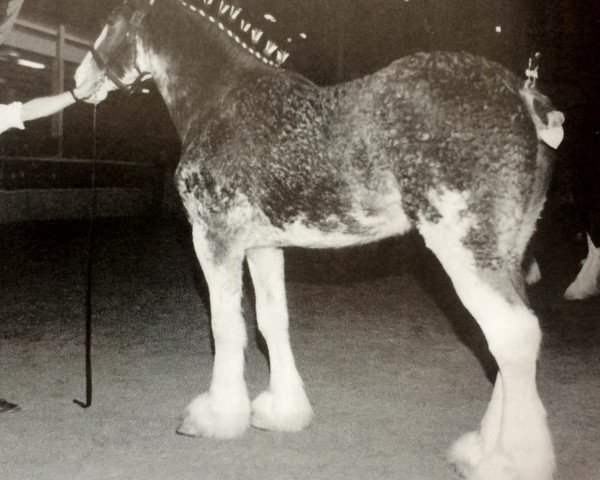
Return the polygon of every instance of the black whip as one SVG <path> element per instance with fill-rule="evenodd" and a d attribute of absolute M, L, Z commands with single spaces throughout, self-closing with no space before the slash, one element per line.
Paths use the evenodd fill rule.
<path fill-rule="evenodd" d="M 75 399 L 72 401 L 76 404 L 85 409 L 90 407 L 92 403 L 93 384 L 92 381 L 92 357 L 91 353 L 92 343 L 92 294 L 94 239 L 94 231 L 96 212 L 96 170 L 97 148 L 96 134 L 97 130 L 97 108 L 94 104 L 93 113 L 93 137 L 92 148 L 91 205 L 87 239 L 86 289 L 85 308 L 85 355 L 86 397 L 85 402 Z"/>

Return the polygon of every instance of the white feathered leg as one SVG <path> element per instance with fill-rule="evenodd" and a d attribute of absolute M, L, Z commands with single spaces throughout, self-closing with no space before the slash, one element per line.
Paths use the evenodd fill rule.
<path fill-rule="evenodd" d="M 546 420 L 546 414 L 536 388 L 536 362 L 541 336 L 537 318 L 520 302 L 518 294 L 511 295 L 511 301 L 476 276 L 462 273 L 458 278 L 451 274 L 457 292 L 484 332 L 490 349 L 498 364 L 500 373 L 492 400 L 478 436 L 478 444 L 470 444 L 471 451 L 466 450 L 459 444 L 452 448 L 453 460 L 458 460 L 459 468 L 471 480 L 551 480 L 555 468 L 553 448 Z"/>
<path fill-rule="evenodd" d="M 191 402 L 187 408 L 178 432 L 186 435 L 231 438 L 241 435 L 248 428 L 250 415 L 250 402 L 244 378 L 244 350 L 246 343 L 246 332 L 241 310 L 243 252 L 228 251 L 224 245 L 217 248 L 207 239 L 200 227 L 194 225 L 193 230 L 194 246 L 209 288 L 211 312 L 211 322 L 215 351 L 213 373 L 209 391 L 201 395 Z"/>
<path fill-rule="evenodd" d="M 255 291 L 257 320 L 259 330 L 267 342 L 270 364 L 270 382 L 269 389 L 261 393 L 252 403 L 252 413 L 251 422 L 253 426 L 264 429 L 286 431 L 298 431 L 308 425 L 312 417 L 312 409 L 305 393 L 301 378 L 297 371 L 289 339 L 287 306 L 284 279 L 284 261 L 281 249 L 273 248 L 261 248 L 247 251 L 247 259 Z"/>
<path fill-rule="evenodd" d="M 600 247 L 595 247 L 589 234 L 587 235 L 588 254 L 579 273 L 576 278 L 567 289 L 564 294 L 564 298 L 568 300 L 581 300 L 595 296 L 600 294 Z"/>
<path fill-rule="evenodd" d="M 527 307 L 514 285 L 509 271 L 478 268 L 473 255 L 464 245 L 462 240 L 469 226 L 467 217 L 460 217 L 460 203 L 455 207 L 449 202 L 445 217 L 435 222 L 422 221 L 418 227 L 427 245 L 436 255 L 451 279 L 459 297 L 481 327 L 500 370 L 494 394 L 480 431 L 461 438 L 450 451 L 452 460 L 469 480 L 551 480 L 555 468 L 554 453 L 544 408 L 538 395 L 536 384 L 536 363 L 541 336 L 538 320 Z"/>

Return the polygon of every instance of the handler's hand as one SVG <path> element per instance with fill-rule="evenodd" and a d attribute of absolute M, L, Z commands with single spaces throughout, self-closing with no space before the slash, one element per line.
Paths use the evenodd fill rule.
<path fill-rule="evenodd" d="M 80 100 L 85 100 L 93 95 L 99 87 L 101 82 L 97 81 L 89 80 L 85 81 L 79 86 L 73 89 L 74 95 Z"/>

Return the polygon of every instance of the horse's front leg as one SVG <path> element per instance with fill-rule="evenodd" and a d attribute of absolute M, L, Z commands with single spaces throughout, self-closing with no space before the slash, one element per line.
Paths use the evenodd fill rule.
<path fill-rule="evenodd" d="M 187 408 L 178 432 L 185 435 L 224 438 L 232 438 L 240 435 L 248 428 L 250 416 L 250 402 L 244 378 L 244 350 L 246 343 L 246 330 L 241 312 L 242 270 L 244 253 L 222 245 L 217 246 L 207 239 L 202 228 L 196 225 L 193 228 L 193 240 L 195 251 L 200 263 L 209 288 L 212 330 L 215 350 L 213 373 L 209 390 L 192 401 Z"/>
<path fill-rule="evenodd" d="M 307 426 L 312 417 L 312 409 L 304 390 L 302 381 L 297 371 L 290 344 L 288 329 L 288 315 L 284 279 L 284 263 L 282 249 L 272 248 L 261 248 L 247 251 L 247 258 L 256 296 L 257 323 L 260 331 L 267 343 L 270 362 L 270 382 L 269 389 L 263 392 L 253 401 L 251 422 L 254 427 L 271 430 L 297 431 Z"/>

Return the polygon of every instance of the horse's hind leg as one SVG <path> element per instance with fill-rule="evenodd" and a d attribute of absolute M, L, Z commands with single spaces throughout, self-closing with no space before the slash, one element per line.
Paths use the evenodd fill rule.
<path fill-rule="evenodd" d="M 296 368 L 289 340 L 288 325 L 288 317 L 284 279 L 284 261 L 281 249 L 273 248 L 261 248 L 247 251 L 247 259 L 254 287 L 256 298 L 257 323 L 261 333 L 267 342 L 270 364 L 270 382 L 269 389 L 261 393 L 252 403 L 251 424 L 256 427 L 271 430 L 296 431 L 305 427 L 311 420 L 312 410 Z"/>
<path fill-rule="evenodd" d="M 200 227 L 193 225 L 193 239 L 194 247 L 209 288 L 211 312 L 211 321 L 215 350 L 213 372 L 209 391 L 196 398 L 187 408 L 178 432 L 186 435 L 231 438 L 241 435 L 248 428 L 250 415 L 250 402 L 244 378 L 244 350 L 246 342 L 246 332 L 241 310 L 241 305 L 243 252 L 228 250 L 226 245 L 216 245 L 207 238 Z"/>
<path fill-rule="evenodd" d="M 463 277 L 457 281 L 455 275 L 450 275 L 462 300 L 481 326 L 500 371 L 497 377 L 491 402 L 481 424 L 480 432 L 465 435 L 454 445 L 449 455 L 452 462 L 470 479 L 551 480 L 554 468 L 553 448 L 546 421 L 546 415 L 535 385 L 536 361 L 541 336 L 537 319 L 521 301 L 516 293 L 506 295 L 476 275 L 458 274 Z"/>
<path fill-rule="evenodd" d="M 541 336 L 538 320 L 524 302 L 521 282 L 513 282 L 514 270 L 508 267 L 485 267 L 478 264 L 473 254 L 463 243 L 471 221 L 460 207 L 461 198 L 450 198 L 440 200 L 441 219 L 431 223 L 422 218 L 418 227 L 427 245 L 436 255 L 452 280 L 459 297 L 481 327 L 500 370 L 493 395 L 479 432 L 469 434 L 457 441 L 450 454 L 451 459 L 466 477 L 473 480 L 548 480 L 552 478 L 554 467 L 553 447 L 546 421 L 546 414 L 536 388 L 536 362 Z M 520 262 L 507 260 L 503 265 L 515 265 Z"/>

